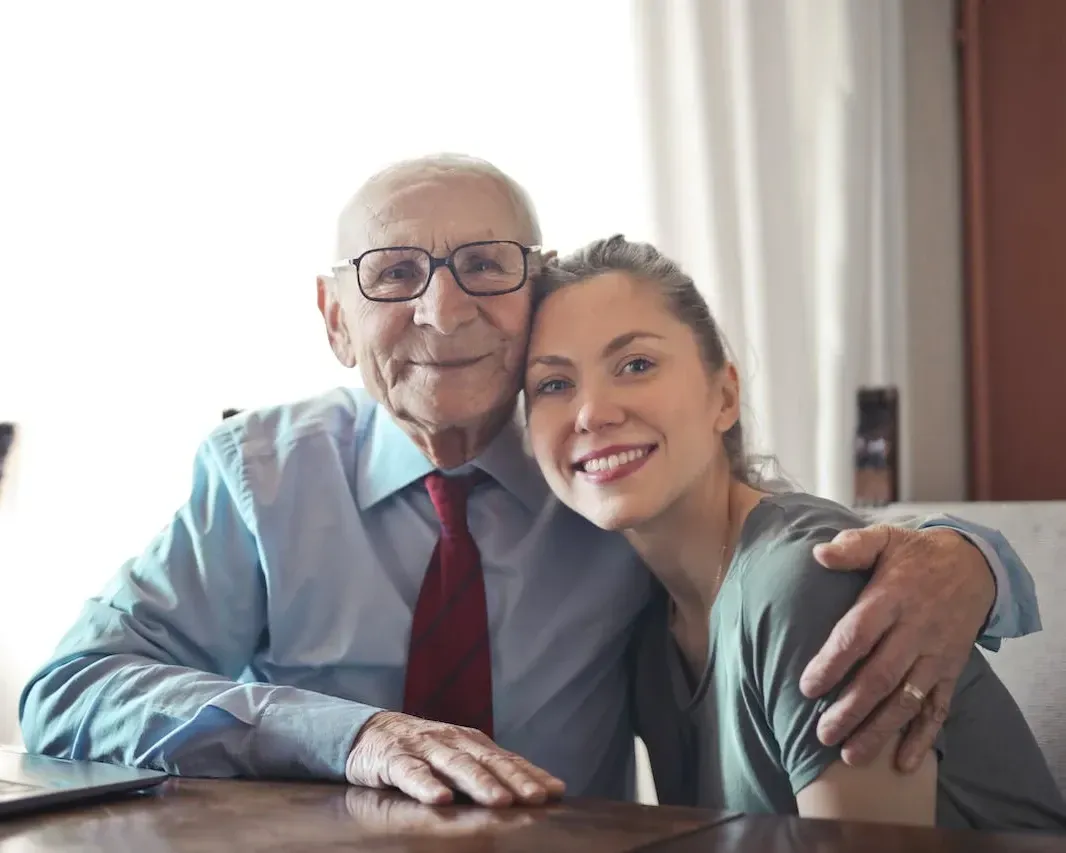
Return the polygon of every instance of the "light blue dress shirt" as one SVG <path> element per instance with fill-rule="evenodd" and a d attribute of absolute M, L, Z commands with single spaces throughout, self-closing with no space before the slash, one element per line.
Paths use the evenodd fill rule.
<path fill-rule="evenodd" d="M 90 600 L 52 658 L 29 682 L 19 705 L 24 737 L 29 750 L 65 757 L 119 762 L 188 775 L 342 778 L 349 748 L 364 722 L 380 709 L 401 709 L 408 634 L 422 578 L 438 536 L 439 525 L 421 480 L 432 466 L 394 421 L 361 390 L 338 390 L 313 400 L 239 415 L 222 423 L 198 450 L 191 497 L 140 557 L 126 564 L 100 595 Z M 633 743 L 626 651 L 632 624 L 649 597 L 650 578 L 622 536 L 601 531 L 566 509 L 550 494 L 516 427 L 506 429 L 474 463 L 493 477 L 469 498 L 470 525 L 484 564 L 493 660 L 494 714 L 497 742 L 561 777 L 574 795 L 625 798 L 632 793 Z M 1031 580 L 1005 540 L 982 528 L 1000 559 L 991 556 L 1000 592 L 989 634 L 1012 637 L 1038 626 Z"/>

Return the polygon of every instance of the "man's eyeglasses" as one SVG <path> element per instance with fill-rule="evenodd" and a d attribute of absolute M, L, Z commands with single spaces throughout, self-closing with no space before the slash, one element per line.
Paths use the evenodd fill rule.
<path fill-rule="evenodd" d="M 445 257 L 434 257 L 427 251 L 418 247 L 400 246 L 368 250 L 355 258 L 343 259 L 335 264 L 335 269 L 355 268 L 360 290 L 367 299 L 379 302 L 398 302 L 416 299 L 425 292 L 435 271 L 444 265 L 449 269 L 462 290 L 474 296 L 490 296 L 506 294 L 519 290 L 527 280 L 529 254 L 540 250 L 541 246 L 525 246 L 515 241 L 479 241 L 460 245 Z"/>

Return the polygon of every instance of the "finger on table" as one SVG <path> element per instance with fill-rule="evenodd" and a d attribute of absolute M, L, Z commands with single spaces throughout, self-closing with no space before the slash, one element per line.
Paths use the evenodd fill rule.
<path fill-rule="evenodd" d="M 548 793 L 549 799 L 555 799 L 563 796 L 566 789 L 566 785 L 565 781 L 530 763 L 521 759 L 529 769 L 527 770 L 544 786 Z"/>
<path fill-rule="evenodd" d="M 854 605 L 837 623 L 823 646 L 805 668 L 800 678 L 800 689 L 807 698 L 818 698 L 833 689 L 861 659 L 867 656 L 895 623 L 899 613 L 886 596 L 868 588 L 860 596 Z"/>
<path fill-rule="evenodd" d="M 479 804 L 492 807 L 503 807 L 512 805 L 515 798 L 507 785 L 468 752 L 449 747 L 440 746 L 427 753 L 426 758 L 436 774 L 452 784 L 455 789 L 469 796 Z"/>
<path fill-rule="evenodd" d="M 546 786 L 533 774 L 510 757 L 504 754 L 490 752 L 478 758 L 479 762 L 497 777 L 513 794 L 516 799 L 526 804 L 537 805 L 544 803 L 548 798 L 549 792 Z"/>
<path fill-rule="evenodd" d="M 924 699 L 943 676 L 937 660 L 921 656 L 907 673 L 903 681 L 876 709 L 869 717 L 844 743 L 841 756 L 846 763 L 853 766 L 864 766 L 876 758 L 889 740 L 893 738 L 921 713 Z M 904 688 L 908 683 L 921 694 L 921 698 Z"/>
<path fill-rule="evenodd" d="M 903 678 L 916 661 L 915 643 L 907 630 L 894 629 L 884 638 L 872 655 L 863 662 L 852 679 L 829 708 L 822 714 L 818 726 L 818 738 L 827 746 L 839 744 L 864 724 L 877 707 L 884 701 L 902 684 Z"/>
<path fill-rule="evenodd" d="M 520 755 L 497 748 L 490 753 L 475 757 L 494 768 L 499 767 L 499 773 L 505 774 L 516 781 L 518 788 L 512 787 L 524 801 L 537 803 L 561 798 L 566 790 L 565 782 L 530 762 Z M 533 789 L 528 788 L 529 780 L 533 781 Z"/>
<path fill-rule="evenodd" d="M 454 799 L 453 792 L 434 774 L 430 765 L 425 761 L 415 756 L 404 754 L 389 759 L 381 775 L 383 782 L 402 791 L 413 799 L 425 804 L 438 805 L 449 803 Z"/>
<path fill-rule="evenodd" d="M 534 764 L 519 754 L 495 747 L 496 751 L 512 760 L 526 773 L 530 775 L 547 790 L 550 796 L 561 796 L 565 791 L 566 786 L 564 781 Z"/>

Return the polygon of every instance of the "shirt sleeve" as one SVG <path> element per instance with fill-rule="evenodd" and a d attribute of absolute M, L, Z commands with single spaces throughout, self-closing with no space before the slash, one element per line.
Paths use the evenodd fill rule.
<path fill-rule="evenodd" d="M 64 758 L 101 760 L 162 770 L 174 774 L 209 776 L 279 776 L 342 779 L 349 750 L 362 725 L 381 709 L 293 687 L 239 681 L 267 636 L 265 583 L 259 567 L 257 542 L 240 501 L 246 493 L 240 453 L 232 434 L 221 428 L 202 445 L 195 460 L 191 497 L 140 557 L 125 564 L 100 595 L 89 600 L 49 662 L 32 677 L 22 693 L 18 712 L 27 749 Z"/>
<path fill-rule="evenodd" d="M 817 729 L 819 717 L 851 679 L 851 673 L 829 694 L 814 700 L 806 698 L 798 688 L 802 672 L 827 639 L 836 623 L 851 607 L 869 579 L 868 572 L 831 572 L 816 562 L 811 551 L 816 543 L 833 539 L 831 531 L 822 539 L 789 539 L 776 543 L 747 566 L 742 581 L 741 631 L 757 705 L 764 710 L 767 725 L 777 744 L 780 763 L 788 776 L 793 792 L 797 794 L 840 757 L 840 747 L 827 747 L 818 740 Z"/>
<path fill-rule="evenodd" d="M 964 536 L 982 552 L 992 572 L 996 585 L 996 598 L 979 641 L 983 646 L 993 651 L 999 650 L 1001 639 L 1019 637 L 1040 631 L 1042 627 L 1034 581 L 1026 566 L 1009 542 L 999 531 L 949 515 L 939 515 L 921 520 L 920 527 L 946 527 L 955 530 Z"/>

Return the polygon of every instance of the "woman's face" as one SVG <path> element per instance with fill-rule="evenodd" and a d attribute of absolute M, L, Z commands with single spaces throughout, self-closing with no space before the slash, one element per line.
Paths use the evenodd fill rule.
<path fill-rule="evenodd" d="M 564 503 L 602 528 L 615 530 L 637 527 L 663 513 L 694 484 L 715 473 L 729 471 L 721 436 L 736 422 L 739 412 L 736 372 L 730 364 L 710 376 L 693 331 L 672 314 L 657 289 L 624 273 L 611 272 L 565 287 L 545 299 L 534 319 L 525 384 L 531 447 L 549 485 Z"/>

